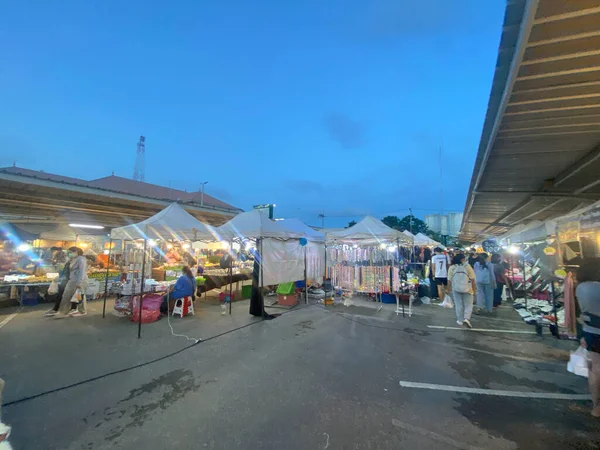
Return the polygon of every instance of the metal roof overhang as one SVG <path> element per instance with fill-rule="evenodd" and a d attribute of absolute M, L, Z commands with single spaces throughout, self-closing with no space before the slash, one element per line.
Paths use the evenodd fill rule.
<path fill-rule="evenodd" d="M 507 3 L 497 63 L 481 139 L 466 204 L 461 233 L 463 240 L 474 241 L 492 235 L 499 235 L 516 225 L 534 220 L 544 220 L 555 217 L 600 199 L 600 2 L 596 0 L 514 0 Z"/>
<path fill-rule="evenodd" d="M 54 181 L 14 174 L 0 173 L 0 220 L 16 223 L 75 223 L 98 224 L 110 228 L 135 223 L 148 218 L 173 203 L 177 199 L 156 199 L 63 182 Z M 200 220 L 213 225 L 220 225 L 238 214 L 242 210 L 221 208 L 208 205 L 201 206 L 195 203 L 182 203 L 188 212 Z"/>

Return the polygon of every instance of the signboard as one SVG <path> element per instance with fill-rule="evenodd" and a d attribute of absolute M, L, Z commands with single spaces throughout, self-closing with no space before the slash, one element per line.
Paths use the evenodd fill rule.
<path fill-rule="evenodd" d="M 257 205 L 253 206 L 253 209 L 260 211 L 260 212 L 265 214 L 269 219 L 273 219 L 273 210 L 274 204 L 260 204 L 262 205 Z"/>

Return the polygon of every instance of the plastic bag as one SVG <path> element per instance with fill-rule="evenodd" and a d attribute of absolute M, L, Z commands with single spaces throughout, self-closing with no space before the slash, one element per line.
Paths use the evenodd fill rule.
<path fill-rule="evenodd" d="M 53 295 L 58 294 L 59 290 L 59 286 L 57 281 L 55 280 L 53 280 L 50 285 L 48 289 L 48 295 Z"/>
<path fill-rule="evenodd" d="M 454 308 L 454 304 L 452 299 L 450 295 L 446 294 L 444 298 L 444 301 L 439 305 L 446 308 Z"/>
<path fill-rule="evenodd" d="M 160 311 L 142 309 L 141 314 L 142 312 L 141 323 L 145 324 L 154 322 L 158 320 L 160 316 Z M 139 322 L 139 308 L 135 308 L 131 316 L 131 321 L 135 322 Z"/>
<path fill-rule="evenodd" d="M 72 302 L 70 303 L 80 303 L 83 297 L 82 291 L 78 288 L 77 288 L 75 292 L 70 301 Z"/>
<path fill-rule="evenodd" d="M 431 299 L 429 297 L 425 296 L 421 297 L 420 299 L 423 304 L 429 304 L 431 303 Z"/>
<path fill-rule="evenodd" d="M 570 359 L 567 365 L 567 370 L 572 373 L 579 376 L 588 377 L 589 370 L 588 367 L 588 352 L 584 347 L 580 347 L 574 352 L 570 352 Z"/>

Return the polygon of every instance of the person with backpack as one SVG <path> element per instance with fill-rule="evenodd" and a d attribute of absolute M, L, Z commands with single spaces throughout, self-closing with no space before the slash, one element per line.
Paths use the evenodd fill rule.
<path fill-rule="evenodd" d="M 476 287 L 475 281 L 476 277 L 472 267 L 466 263 L 466 258 L 464 254 L 457 254 L 452 261 L 452 265 L 449 270 L 448 275 L 449 290 L 452 292 L 452 297 L 454 301 L 457 318 L 457 322 L 461 327 L 464 323 L 467 327 L 472 328 L 470 321 L 473 308 L 473 297 Z"/>
<path fill-rule="evenodd" d="M 476 278 L 477 294 L 477 305 L 478 309 L 476 311 L 477 314 L 484 310 L 489 313 L 493 312 L 494 289 L 496 288 L 496 280 L 492 263 L 488 262 L 488 253 L 480 253 L 474 266 L 474 270 Z"/>

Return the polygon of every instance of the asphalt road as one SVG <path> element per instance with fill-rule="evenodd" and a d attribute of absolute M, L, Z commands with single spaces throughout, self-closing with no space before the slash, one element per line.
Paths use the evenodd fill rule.
<path fill-rule="evenodd" d="M 565 372 L 565 351 L 547 337 L 542 339 L 534 335 L 476 332 L 427 328 L 430 324 L 456 326 L 451 312 L 426 306 L 409 320 L 387 312 L 356 308 L 327 310 L 314 306 L 299 308 L 272 321 L 256 323 L 194 347 L 156 363 L 10 406 L 3 411 L 4 420 L 13 426 L 12 443 L 16 449 L 233 449 L 484 449 L 588 449 L 600 447 L 600 422 L 588 416 L 589 402 L 583 401 L 494 396 L 400 387 L 400 381 L 534 393 L 587 394 L 586 380 Z M 481 327 L 532 331 L 515 320 L 474 318 L 474 325 Z M 64 349 L 78 359 L 78 349 Z"/>

